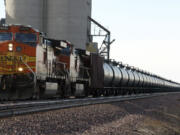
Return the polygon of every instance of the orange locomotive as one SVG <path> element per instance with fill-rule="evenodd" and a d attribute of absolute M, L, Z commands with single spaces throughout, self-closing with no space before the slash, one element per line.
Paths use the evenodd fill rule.
<path fill-rule="evenodd" d="M 26 27 L 21 25 L 10 25 L 8 26 L 1 26 L 0 29 L 0 92 L 1 98 L 7 99 L 8 98 L 16 98 L 20 96 L 21 93 L 21 96 L 24 90 L 20 87 L 26 85 L 29 87 L 33 86 L 33 72 L 35 72 L 36 62 L 36 46 L 39 42 L 39 34 L 41 34 L 30 27 Z"/>
<path fill-rule="evenodd" d="M 73 45 L 66 41 L 62 40 L 47 39 L 39 32 L 29 26 L 17 25 L 5 25 L 0 27 L 0 100 L 6 100 L 34 98 L 49 97 L 63 97 L 70 94 L 71 90 L 78 86 L 78 87 L 82 87 L 79 81 L 83 82 L 82 81 L 83 79 L 80 75 L 80 71 L 82 67 L 80 57 L 77 53 L 73 47 Z M 87 78 L 85 81 L 88 82 Z"/>

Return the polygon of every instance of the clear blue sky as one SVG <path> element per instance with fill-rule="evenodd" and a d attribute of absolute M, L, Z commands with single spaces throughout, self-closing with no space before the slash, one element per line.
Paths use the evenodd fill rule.
<path fill-rule="evenodd" d="M 160 75 L 167 78 L 180 82 L 180 60 L 179 62 L 180 54 L 180 0 L 93 0 L 93 18 L 94 18 L 108 28 L 112 33 L 112 38 L 115 38 L 116 40 L 112 47 L 111 53 L 111 57 L 119 61 L 122 61 L 131 65 L 139 67 L 146 70 Z M 3 2 L 5 0 L 0 0 L 0 18 L 5 16 Z"/>
<path fill-rule="evenodd" d="M 4 12 L 5 9 L 4 4 L 4 0 L 0 0 L 0 18 L 5 17 L 5 10 Z"/>
<path fill-rule="evenodd" d="M 119 39 L 124 40 L 168 40 L 179 40 L 180 32 L 180 27 L 178 26 L 180 23 L 180 1 L 178 0 L 110 0 L 112 1 L 106 0 L 94 0 L 93 3 L 93 17 L 100 21 L 104 24 L 108 26 L 111 31 L 113 32 L 114 36 L 118 36 Z M 119 34 L 114 34 L 117 33 Z"/>

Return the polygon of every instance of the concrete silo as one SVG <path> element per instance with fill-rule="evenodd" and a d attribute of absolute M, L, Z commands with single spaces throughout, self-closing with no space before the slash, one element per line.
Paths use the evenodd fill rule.
<path fill-rule="evenodd" d="M 47 34 L 47 37 L 57 39 L 62 39 L 67 40 L 71 42 L 78 48 L 85 49 L 86 47 L 86 43 L 88 43 L 89 42 L 88 35 L 90 31 L 90 24 L 88 21 L 88 16 L 91 16 L 91 10 L 92 0 L 6 0 L 6 22 L 9 23 L 27 24 L 32 26 Z"/>
<path fill-rule="evenodd" d="M 42 3 L 43 0 L 5 0 L 6 14 L 6 23 L 9 24 L 19 24 L 30 25 L 37 29 L 39 29 L 40 31 L 44 30 L 42 29 L 42 25 L 43 19 L 42 21 L 43 16 Z"/>

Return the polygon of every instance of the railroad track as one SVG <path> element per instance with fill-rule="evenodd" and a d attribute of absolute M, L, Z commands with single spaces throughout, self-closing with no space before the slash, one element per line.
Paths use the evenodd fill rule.
<path fill-rule="evenodd" d="M 30 101 L 13 103 L 6 103 L 0 104 L 0 118 L 10 117 L 19 115 L 23 115 L 33 113 L 48 111 L 53 110 L 68 108 L 75 107 L 91 105 L 96 104 L 102 104 L 107 103 L 124 101 L 140 99 L 153 97 L 166 95 L 169 94 L 175 94 L 179 92 L 173 92 L 175 93 L 170 92 L 172 93 L 156 93 L 148 94 L 130 95 L 123 96 L 105 97 L 92 98 L 76 99 L 57 100 L 33 101 Z"/>

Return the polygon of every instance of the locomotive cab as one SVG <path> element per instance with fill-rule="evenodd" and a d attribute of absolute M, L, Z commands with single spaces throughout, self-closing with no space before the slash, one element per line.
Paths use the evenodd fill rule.
<path fill-rule="evenodd" d="M 8 99 L 6 98 L 11 99 L 19 97 L 23 97 L 22 93 L 26 93 L 26 91 L 22 88 L 27 87 L 29 88 L 34 86 L 34 76 L 36 64 L 36 47 L 39 42 L 39 32 L 35 30 L 28 26 L 16 25 L 9 25 L 7 26 L 1 26 L 0 29 L 0 93 L 7 93 L 4 95 L 9 95 L 7 96 L 3 96 L 3 98 Z M 18 90 L 22 91 L 24 92 L 18 92 L 20 91 Z"/>

